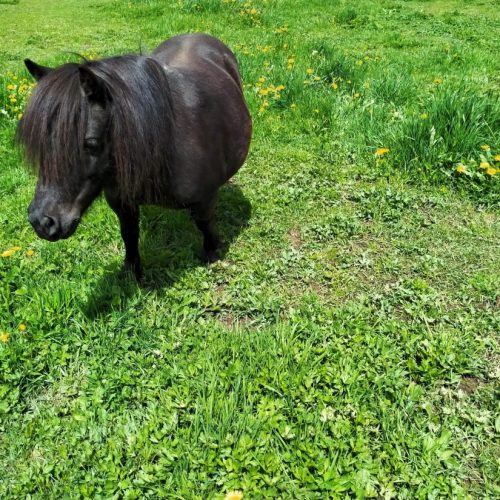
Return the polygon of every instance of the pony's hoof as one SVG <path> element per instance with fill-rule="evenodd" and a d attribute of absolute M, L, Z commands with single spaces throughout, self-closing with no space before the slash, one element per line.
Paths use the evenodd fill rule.
<path fill-rule="evenodd" d="M 126 278 L 130 278 L 130 277 L 134 278 L 139 283 L 141 283 L 143 279 L 142 269 L 140 264 L 134 263 L 125 262 L 120 272 L 120 276 Z"/>
<path fill-rule="evenodd" d="M 220 258 L 220 257 L 217 251 L 218 250 L 202 250 L 200 258 L 201 258 L 202 262 L 206 264 L 210 264 L 216 262 L 221 259 Z"/>

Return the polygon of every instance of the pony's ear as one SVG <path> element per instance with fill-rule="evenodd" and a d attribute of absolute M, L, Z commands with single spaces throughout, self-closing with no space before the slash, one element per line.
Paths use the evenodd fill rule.
<path fill-rule="evenodd" d="M 77 69 L 79 70 L 80 83 L 83 94 L 90 100 L 103 104 L 105 104 L 106 100 L 106 92 L 104 86 L 98 77 L 93 73 L 91 69 L 85 66 L 81 66 Z"/>
<path fill-rule="evenodd" d="M 29 59 L 25 59 L 24 62 L 26 66 L 26 67 L 32 76 L 38 81 L 47 74 L 52 71 L 52 68 L 47 67 L 39 65 Z"/>

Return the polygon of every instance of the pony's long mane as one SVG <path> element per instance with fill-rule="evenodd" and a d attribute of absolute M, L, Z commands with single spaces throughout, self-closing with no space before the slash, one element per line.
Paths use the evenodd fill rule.
<path fill-rule="evenodd" d="M 88 102 L 81 89 L 78 67 L 84 66 L 91 70 L 104 89 L 109 101 L 110 113 L 108 136 L 105 140 L 111 141 L 116 171 L 116 181 L 124 200 L 135 198 L 144 201 L 154 201 L 159 193 L 165 193 L 169 183 L 169 161 L 172 155 L 172 110 L 169 85 L 165 72 L 157 61 L 149 57 L 139 56 L 121 56 L 80 64 L 72 63 L 56 68 L 40 80 L 33 93 L 18 128 L 17 139 L 23 144 L 27 161 L 36 168 L 42 181 L 50 183 L 55 182 L 61 187 L 71 188 L 72 173 L 77 173 L 84 154 L 83 148 L 88 116 Z"/>

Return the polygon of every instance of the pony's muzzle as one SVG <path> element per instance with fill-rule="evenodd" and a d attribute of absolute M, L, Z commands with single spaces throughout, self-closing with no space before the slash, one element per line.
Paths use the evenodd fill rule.
<path fill-rule="evenodd" d="M 62 230 L 61 225 L 59 220 L 54 217 L 44 214 L 33 212 L 29 212 L 28 218 L 35 231 L 40 238 L 46 239 L 50 241 L 55 241 L 61 238 L 62 234 Z"/>

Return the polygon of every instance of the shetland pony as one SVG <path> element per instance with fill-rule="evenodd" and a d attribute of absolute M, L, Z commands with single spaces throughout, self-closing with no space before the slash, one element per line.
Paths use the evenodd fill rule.
<path fill-rule="evenodd" d="M 203 259 L 210 263 L 218 258 L 219 241 L 214 226 L 214 208 L 218 189 L 241 167 L 247 155 L 251 137 L 251 120 L 243 95 L 237 62 L 229 48 L 220 41 L 208 35 L 188 34 L 174 37 L 161 44 L 150 56 L 131 55 L 67 64 L 54 68 L 43 67 L 27 59 L 25 63 L 30 73 L 38 81 L 17 131 L 17 138 L 24 148 L 26 157 L 38 173 L 36 192 L 28 210 L 30 224 L 41 238 L 54 241 L 71 236 L 75 231 L 85 211 L 101 192 L 118 217 L 125 248 L 125 267 L 141 278 L 141 264 L 138 246 L 140 205 L 149 204 L 188 209 L 203 236 Z"/>

